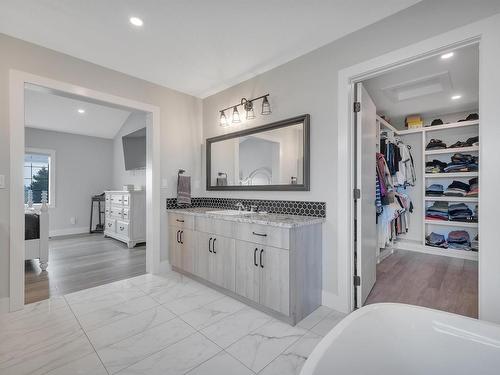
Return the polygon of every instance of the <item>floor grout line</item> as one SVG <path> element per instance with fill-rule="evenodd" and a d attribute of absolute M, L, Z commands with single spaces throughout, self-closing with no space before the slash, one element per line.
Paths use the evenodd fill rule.
<path fill-rule="evenodd" d="M 110 375 L 110 374 L 103 361 L 86 332 L 80 322 L 79 318 L 77 317 L 70 304 L 67 300 L 65 296 L 63 296 L 63 297 L 68 305 L 68 306 L 70 310 L 74 316 L 80 327 L 82 331 L 86 337 L 89 343 L 93 349 L 98 358 L 106 372 Z"/>

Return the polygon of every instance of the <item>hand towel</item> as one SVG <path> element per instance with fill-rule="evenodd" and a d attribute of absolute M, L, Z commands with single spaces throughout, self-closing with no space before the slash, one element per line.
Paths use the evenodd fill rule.
<path fill-rule="evenodd" d="M 191 178 L 190 176 L 186 176 L 180 175 L 179 177 L 178 175 L 177 194 L 177 204 L 180 205 L 191 205 Z"/>

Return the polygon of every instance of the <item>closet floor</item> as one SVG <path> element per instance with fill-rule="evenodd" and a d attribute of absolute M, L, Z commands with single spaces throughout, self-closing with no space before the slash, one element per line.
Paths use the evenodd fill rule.
<path fill-rule="evenodd" d="M 377 266 L 377 280 L 375 285 L 367 299 L 365 304 L 370 304 L 384 302 L 393 302 L 411 304 L 445 311 L 476 318 L 478 314 L 478 263 L 474 261 L 402 250 L 397 250 Z"/>

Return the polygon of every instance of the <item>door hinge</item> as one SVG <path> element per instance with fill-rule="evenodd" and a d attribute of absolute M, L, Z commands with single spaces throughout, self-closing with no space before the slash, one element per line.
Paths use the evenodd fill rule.
<path fill-rule="evenodd" d="M 361 280 L 360 276 L 356 275 L 353 278 L 354 287 L 355 286 L 360 286 L 361 284 Z"/>
<path fill-rule="evenodd" d="M 353 103 L 353 110 L 355 113 L 360 112 L 361 108 L 361 103 L 357 101 Z"/>
<path fill-rule="evenodd" d="M 353 188 L 353 196 L 355 200 L 357 200 L 361 198 L 361 193 L 360 189 L 355 188 L 354 190 Z"/>

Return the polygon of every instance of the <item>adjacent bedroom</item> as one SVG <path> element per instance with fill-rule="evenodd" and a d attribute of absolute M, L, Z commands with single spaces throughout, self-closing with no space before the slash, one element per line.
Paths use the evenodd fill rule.
<path fill-rule="evenodd" d="M 103 103 L 91 102 L 38 86 L 25 84 L 25 146 L 24 169 L 25 231 L 25 300 L 26 304 L 143 274 L 146 272 L 146 209 L 145 205 L 146 129 L 146 113 Z"/>

